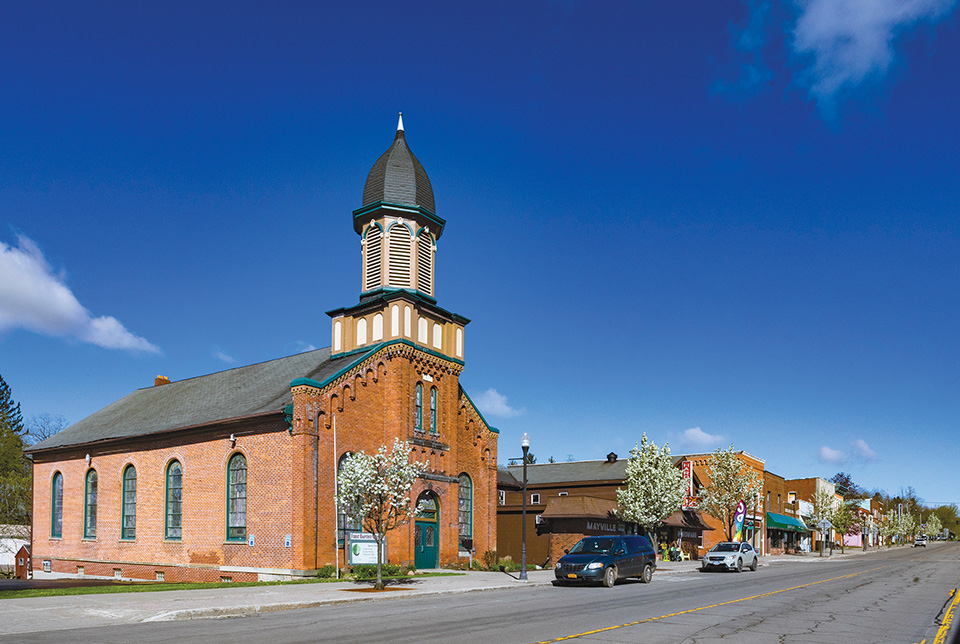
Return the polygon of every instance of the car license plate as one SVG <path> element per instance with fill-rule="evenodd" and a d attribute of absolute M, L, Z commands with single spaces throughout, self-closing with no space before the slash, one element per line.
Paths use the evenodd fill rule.
<path fill-rule="evenodd" d="M 568 573 L 567 577 L 570 578 L 574 579 L 578 577 L 577 576 L 575 573 Z"/>

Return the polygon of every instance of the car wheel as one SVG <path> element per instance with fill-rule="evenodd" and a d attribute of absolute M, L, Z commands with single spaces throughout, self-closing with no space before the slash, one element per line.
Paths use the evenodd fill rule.
<path fill-rule="evenodd" d="M 603 581 L 603 585 L 609 588 L 614 586 L 617 576 L 617 572 L 615 567 L 611 566 L 606 569 L 604 573 Z"/>
<path fill-rule="evenodd" d="M 756 557 L 755 557 L 750 567 L 750 571 L 756 572 L 758 567 L 758 561 Z"/>
<path fill-rule="evenodd" d="M 735 571 L 738 573 L 741 573 L 743 568 L 743 563 L 742 559 L 738 559 L 736 565 Z"/>
<path fill-rule="evenodd" d="M 653 571 L 653 566 L 648 563 L 643 567 L 640 577 L 640 581 L 643 583 L 649 583 L 652 581 Z"/>

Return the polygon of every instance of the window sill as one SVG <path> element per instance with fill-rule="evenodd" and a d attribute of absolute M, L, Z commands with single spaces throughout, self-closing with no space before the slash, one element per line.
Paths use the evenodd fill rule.
<path fill-rule="evenodd" d="M 83 542 L 97 542 L 97 538 L 95 537 L 84 537 L 80 540 Z"/>
<path fill-rule="evenodd" d="M 121 538 L 117 541 L 120 543 L 136 543 L 136 539 L 135 537 L 133 538 Z"/>
<path fill-rule="evenodd" d="M 50 536 L 49 539 L 51 541 L 60 541 L 62 540 L 62 536 Z"/>
<path fill-rule="evenodd" d="M 165 543 L 181 543 L 183 538 L 179 537 L 167 537 L 163 539 L 164 544 Z"/>

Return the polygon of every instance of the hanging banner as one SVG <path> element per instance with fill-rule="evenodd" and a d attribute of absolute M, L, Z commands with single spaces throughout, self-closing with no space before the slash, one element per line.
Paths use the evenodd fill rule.
<path fill-rule="evenodd" d="M 735 534 L 734 541 L 742 541 L 742 533 L 746 510 L 746 506 L 745 501 L 741 500 L 738 504 L 734 518 L 735 520 L 734 524 Z"/>
<path fill-rule="evenodd" d="M 684 488 L 684 496 L 682 504 L 682 509 L 686 510 L 691 509 L 696 509 L 698 506 L 698 500 L 694 493 L 693 465 L 692 461 L 681 461 L 681 475 Z"/>

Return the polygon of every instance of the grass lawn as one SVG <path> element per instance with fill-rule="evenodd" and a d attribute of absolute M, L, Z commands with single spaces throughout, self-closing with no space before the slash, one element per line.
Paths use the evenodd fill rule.
<path fill-rule="evenodd" d="M 261 587 L 285 585 L 324 583 L 343 581 L 361 582 L 374 580 L 345 580 L 312 578 L 303 580 L 260 582 L 179 583 L 131 582 L 120 582 L 108 585 L 87 586 L 64 588 L 34 588 L 0 591 L 0 600 L 5 599 L 94 594 L 172 591 L 236 587 Z M 432 577 L 453 576 L 463 574 L 456 572 L 437 572 L 417 574 L 412 577 L 405 576 L 393 577 L 384 576 L 383 580 L 403 580 Z"/>

